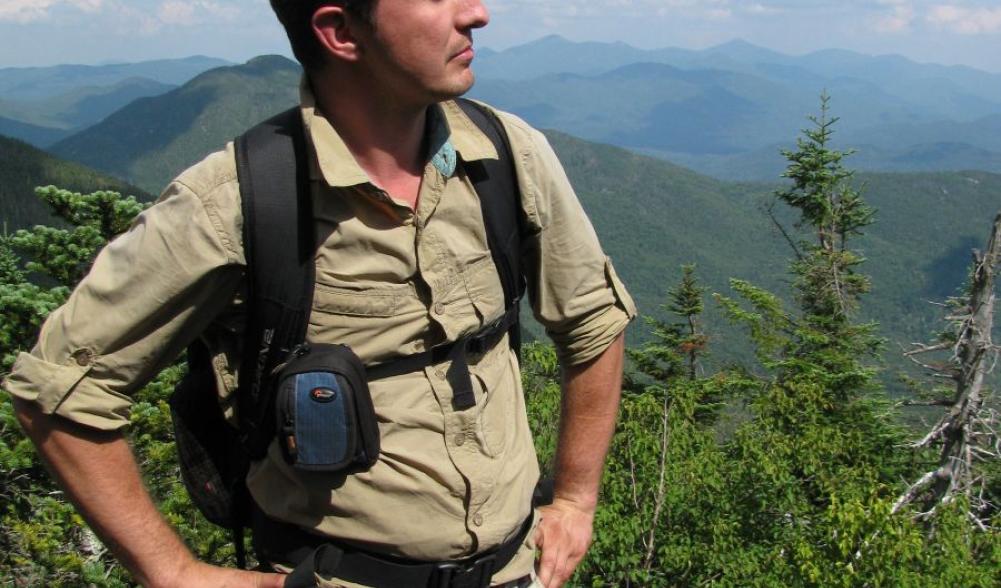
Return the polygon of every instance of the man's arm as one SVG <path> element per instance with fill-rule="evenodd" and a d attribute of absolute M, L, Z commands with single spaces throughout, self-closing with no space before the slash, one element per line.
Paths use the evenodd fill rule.
<path fill-rule="evenodd" d="M 280 588 L 284 582 L 284 576 L 218 568 L 197 561 L 174 531 L 159 514 L 142 482 L 138 468 L 130 447 L 120 431 L 108 432 L 87 428 L 57 416 L 43 414 L 36 404 L 14 397 L 13 402 L 19 421 L 63 489 L 92 528 L 121 562 L 144 587 L 221 587 Z"/>
<path fill-rule="evenodd" d="M 621 390 L 624 338 L 621 334 L 608 348 L 593 360 L 565 368 L 563 373 L 560 427 L 556 456 L 555 487 L 553 504 L 540 509 L 541 519 L 535 541 L 541 550 L 538 573 L 541 583 L 548 588 L 559 588 L 567 581 L 584 556 L 591 542 L 592 528 L 604 462 L 615 426 Z"/>

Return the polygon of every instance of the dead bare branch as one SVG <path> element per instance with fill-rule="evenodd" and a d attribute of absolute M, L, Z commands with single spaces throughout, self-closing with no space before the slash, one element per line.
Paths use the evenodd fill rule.
<path fill-rule="evenodd" d="M 984 408 L 986 394 L 985 379 L 998 363 L 998 348 L 991 340 L 996 299 L 994 281 L 1001 258 L 1001 214 L 995 220 L 986 253 L 974 250 L 973 277 L 967 297 L 962 303 L 963 315 L 955 311 L 946 318 L 953 327 L 954 341 L 931 344 L 915 344 L 903 355 L 938 378 L 949 378 L 955 382 L 954 400 L 950 402 L 934 401 L 907 403 L 913 405 L 946 406 L 950 408 L 925 437 L 912 446 L 918 449 L 940 446 L 937 468 L 925 473 L 899 496 L 892 509 L 894 513 L 916 503 L 922 504 L 916 518 L 926 519 L 934 513 L 938 505 L 951 503 L 957 496 L 965 496 L 969 507 L 967 514 L 976 528 L 986 531 L 988 523 L 982 516 L 990 511 L 983 495 L 984 477 L 978 472 L 980 463 L 1001 458 L 1001 445 L 997 437 L 997 411 Z M 921 362 L 914 357 L 932 351 L 953 351 L 948 361 L 940 365 Z"/>

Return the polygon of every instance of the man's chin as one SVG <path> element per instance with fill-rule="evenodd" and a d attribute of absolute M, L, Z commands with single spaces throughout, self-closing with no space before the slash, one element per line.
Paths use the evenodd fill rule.
<path fill-rule="evenodd" d="M 457 99 L 461 97 L 467 93 L 471 87 L 470 88 L 466 88 L 460 91 L 458 90 L 451 92 L 442 92 L 436 95 L 433 102 L 439 103 Z"/>
<path fill-rule="evenodd" d="M 444 87 L 438 89 L 437 101 L 440 102 L 455 99 L 469 92 L 474 85 L 476 79 L 473 73 L 470 69 L 464 77 L 460 80 L 456 80 Z"/>

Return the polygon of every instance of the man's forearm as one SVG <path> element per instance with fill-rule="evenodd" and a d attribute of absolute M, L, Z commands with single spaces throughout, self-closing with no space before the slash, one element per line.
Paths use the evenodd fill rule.
<path fill-rule="evenodd" d="M 116 556 L 144 586 L 168 585 L 183 567 L 195 563 L 192 555 L 174 531 L 161 517 L 144 486 L 130 446 L 120 432 L 102 432 L 86 428 L 56 416 L 43 414 L 35 404 L 14 398 L 14 405 L 23 428 L 35 444 L 55 477 L 83 516 Z"/>
<path fill-rule="evenodd" d="M 571 501 L 583 507 L 593 509 L 596 505 L 605 458 L 614 431 L 621 392 L 623 364 L 624 336 L 620 335 L 600 356 L 581 365 L 565 367 L 563 374 L 563 392 L 559 436 L 555 465 L 555 498 Z"/>
<path fill-rule="evenodd" d="M 615 427 L 621 390 L 624 343 L 621 335 L 600 355 L 591 361 L 564 369 L 560 427 L 556 456 L 554 500 L 551 505 L 540 508 L 541 519 L 535 538 L 541 554 L 537 568 L 540 583 L 547 588 L 558 588 L 568 580 L 584 556 L 591 542 L 593 521 L 605 458 Z"/>

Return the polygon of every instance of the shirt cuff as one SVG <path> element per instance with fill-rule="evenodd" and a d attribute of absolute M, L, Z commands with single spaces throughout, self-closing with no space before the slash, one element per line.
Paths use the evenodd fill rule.
<path fill-rule="evenodd" d="M 105 431 L 118 430 L 128 425 L 132 400 L 127 396 L 107 390 L 87 376 L 92 367 L 90 354 L 83 349 L 72 355 L 67 364 L 49 363 L 29 353 L 21 353 L 14 365 L 10 374 L 3 382 L 3 388 L 10 394 L 23 400 L 35 402 L 44 414 L 56 414 L 82 425 Z"/>
<path fill-rule="evenodd" d="M 578 365 L 594 359 L 607 349 L 624 330 L 638 313 L 635 304 L 615 272 L 610 260 L 606 258 L 605 265 L 605 276 L 608 287 L 614 296 L 614 303 L 582 317 L 568 329 L 560 332 L 547 331 L 555 346 L 558 357 L 562 365 Z"/>

